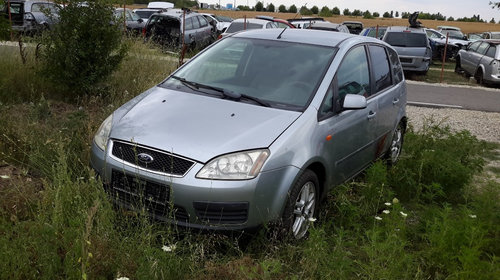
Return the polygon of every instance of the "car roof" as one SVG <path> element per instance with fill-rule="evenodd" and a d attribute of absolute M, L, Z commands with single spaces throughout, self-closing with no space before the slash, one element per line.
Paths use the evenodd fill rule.
<path fill-rule="evenodd" d="M 246 17 L 246 22 L 251 23 L 261 24 L 264 25 L 270 22 L 269 20 L 258 19 L 254 18 L 247 18 Z M 239 22 L 243 22 L 245 19 L 243 18 L 239 18 L 232 21 L 233 22 L 237 23 Z"/>
<path fill-rule="evenodd" d="M 361 25 L 364 23 L 357 21 L 343 21 L 342 24 L 361 24 Z"/>
<path fill-rule="evenodd" d="M 500 39 L 479 39 L 481 40 L 477 40 L 476 42 L 481 41 L 481 42 L 485 42 L 496 45 L 500 44 Z"/>
<path fill-rule="evenodd" d="M 179 9 L 169 9 L 168 11 L 164 11 L 160 13 L 156 13 L 163 16 L 168 16 L 172 17 L 181 18 L 183 17 L 183 10 Z M 195 12 L 187 12 L 187 10 L 185 16 L 188 17 L 199 15 L 200 15 L 199 13 Z"/>
<path fill-rule="evenodd" d="M 319 45 L 331 47 L 336 47 L 341 43 L 345 41 L 352 41 L 354 43 L 370 42 L 380 44 L 389 45 L 377 39 L 358 35 L 340 32 L 326 32 L 321 30 L 305 29 L 288 29 L 276 28 L 274 29 L 264 29 L 250 30 L 243 32 L 235 33 L 230 37 L 242 38 L 263 39 L 268 40 L 283 41 Z"/>
<path fill-rule="evenodd" d="M 419 33 L 426 34 L 424 29 L 422 28 L 415 28 L 403 26 L 391 26 L 387 28 L 386 33 L 395 32 L 404 32 Z"/>
<path fill-rule="evenodd" d="M 327 22 L 319 21 L 311 24 L 311 27 L 315 27 L 332 28 L 337 28 L 342 24 Z"/>
<path fill-rule="evenodd" d="M 454 30 L 461 31 L 461 29 L 457 27 L 451 26 L 437 26 L 438 29 L 443 29 Z"/>

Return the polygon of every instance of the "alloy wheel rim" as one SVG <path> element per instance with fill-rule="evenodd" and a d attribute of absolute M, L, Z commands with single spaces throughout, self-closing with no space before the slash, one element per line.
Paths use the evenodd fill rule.
<path fill-rule="evenodd" d="M 400 128 L 398 127 L 394 134 L 394 136 L 391 145 L 391 160 L 392 162 L 396 162 L 398 159 L 401 151 L 402 141 L 402 132 Z"/>
<path fill-rule="evenodd" d="M 300 239 L 306 234 L 310 224 L 310 218 L 313 218 L 314 214 L 316 197 L 316 192 L 314 183 L 310 182 L 305 183 L 302 187 L 296 201 L 293 214 L 294 214 L 294 222 L 292 226 L 292 230 L 293 234 L 296 239 Z"/>

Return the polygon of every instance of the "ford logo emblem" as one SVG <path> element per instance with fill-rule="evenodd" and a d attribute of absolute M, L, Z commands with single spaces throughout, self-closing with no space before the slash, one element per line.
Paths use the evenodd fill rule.
<path fill-rule="evenodd" d="M 140 153 L 139 155 L 138 153 L 138 157 L 137 155 L 139 161 L 143 163 L 148 164 L 154 161 L 154 159 L 151 155 L 144 153 Z"/>

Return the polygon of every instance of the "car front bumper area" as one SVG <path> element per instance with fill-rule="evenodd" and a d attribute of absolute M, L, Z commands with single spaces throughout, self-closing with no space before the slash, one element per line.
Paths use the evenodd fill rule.
<path fill-rule="evenodd" d="M 126 209 L 136 211 L 146 211 L 152 218 L 185 227 L 216 230 L 238 230 L 256 227 L 271 221 L 279 219 L 286 200 L 288 190 L 301 169 L 291 166 L 261 172 L 256 178 L 249 180 L 213 180 L 199 179 L 195 177 L 204 164 L 196 162 L 184 176 L 172 176 L 149 171 L 127 164 L 107 154 L 94 144 L 92 146 L 91 165 L 102 178 L 105 189 L 116 204 Z"/>

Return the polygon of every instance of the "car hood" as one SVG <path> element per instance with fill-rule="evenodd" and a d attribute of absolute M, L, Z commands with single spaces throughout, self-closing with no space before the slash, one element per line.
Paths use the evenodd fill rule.
<path fill-rule="evenodd" d="M 430 55 L 428 54 L 426 54 L 427 48 L 425 47 L 411 47 L 413 48 L 407 47 L 392 47 L 395 49 L 399 56 L 416 56 L 425 57 Z"/>
<path fill-rule="evenodd" d="M 219 155 L 237 151 L 269 147 L 276 138 L 300 116 L 300 112 L 282 110 L 241 102 L 232 101 L 203 95 L 182 92 L 156 87 L 148 94 L 132 107 L 113 120 L 113 124 L 110 135 L 111 138 L 132 142 L 170 152 L 201 162 L 205 162 Z"/>

